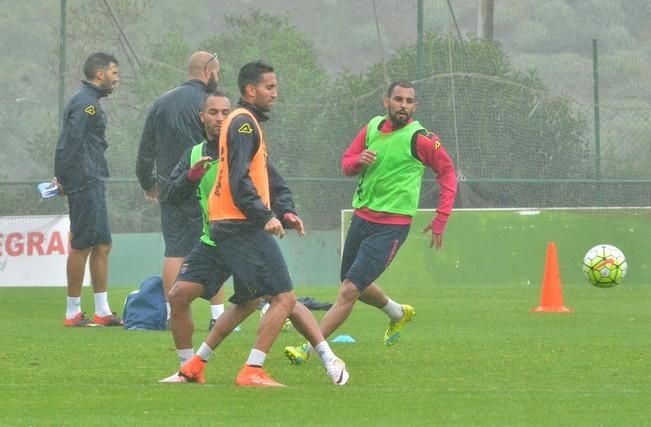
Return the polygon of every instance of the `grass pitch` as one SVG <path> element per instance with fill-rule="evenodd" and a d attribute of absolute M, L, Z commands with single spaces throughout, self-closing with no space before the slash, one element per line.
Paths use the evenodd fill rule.
<path fill-rule="evenodd" d="M 290 366 L 282 355 L 282 347 L 302 342 L 295 331 L 282 334 L 274 346 L 265 366 L 274 378 L 289 386 L 284 389 L 246 389 L 233 386 L 235 374 L 246 358 L 254 338 L 258 317 L 254 315 L 243 324 L 243 331 L 228 338 L 210 362 L 206 374 L 208 384 L 157 384 L 158 380 L 176 371 L 177 363 L 170 332 L 128 331 L 118 328 L 63 328 L 65 290 L 60 288 L 0 288 L 0 363 L 2 367 L 0 425 L 358 425 L 629 426 L 651 425 L 651 377 L 650 373 L 651 286 L 626 286 L 626 282 L 613 289 L 597 289 L 583 283 L 564 284 L 565 305 L 576 310 L 570 314 L 535 314 L 528 311 L 540 303 L 538 285 L 468 286 L 406 283 L 383 285 L 396 301 L 413 304 L 418 313 L 395 347 L 387 348 L 381 343 L 387 319 L 377 310 L 359 303 L 348 322 L 336 334 L 350 334 L 358 341 L 353 344 L 331 344 L 336 353 L 347 362 L 352 380 L 344 387 L 331 385 L 318 359 L 300 367 Z M 208 321 L 207 303 L 198 300 L 194 307 L 196 324 L 195 347 L 205 337 Z M 322 301 L 334 301 L 336 287 L 298 287 L 297 296 L 312 296 Z M 128 289 L 114 289 L 109 292 L 113 310 L 120 310 Z M 85 288 L 82 301 L 84 309 L 92 312 L 92 293 Z"/>

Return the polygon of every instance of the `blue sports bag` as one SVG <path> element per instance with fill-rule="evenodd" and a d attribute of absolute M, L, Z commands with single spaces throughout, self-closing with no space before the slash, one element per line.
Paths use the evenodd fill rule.
<path fill-rule="evenodd" d="M 124 327 L 128 330 L 162 330 L 166 329 L 167 312 L 162 281 L 161 277 L 154 276 L 147 279 L 141 284 L 139 289 L 132 292 L 128 295 L 125 301 L 123 313 Z"/>

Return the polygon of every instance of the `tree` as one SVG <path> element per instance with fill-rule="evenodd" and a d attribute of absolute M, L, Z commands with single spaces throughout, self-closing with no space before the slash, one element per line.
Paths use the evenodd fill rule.
<path fill-rule="evenodd" d="M 237 75 L 241 66 L 248 62 L 260 59 L 274 66 L 279 82 L 279 97 L 270 114 L 272 118 L 265 127 L 270 142 L 269 149 L 275 162 L 281 171 L 298 176 L 315 172 L 306 167 L 302 160 L 310 157 L 311 151 L 321 138 L 313 132 L 322 112 L 324 97 L 328 90 L 329 80 L 325 70 L 319 63 L 314 47 L 297 28 L 291 24 L 288 17 L 271 15 L 255 11 L 247 15 L 229 15 L 225 17 L 226 29 L 221 35 L 202 41 L 202 49 L 218 52 L 222 69 L 222 78 L 220 84 L 235 102 L 238 98 Z"/>
<path fill-rule="evenodd" d="M 451 37 L 428 33 L 425 38 L 425 68 L 429 70 L 429 77 L 416 82 L 419 102 L 416 115 L 423 125 L 439 135 L 448 151 L 455 159 L 459 173 L 465 178 L 476 181 L 475 190 L 483 193 L 482 200 L 490 206 L 519 205 L 531 190 L 518 185 L 505 193 L 504 189 L 480 183 L 487 180 L 546 179 L 591 177 L 591 148 L 586 139 L 586 123 L 584 118 L 567 99 L 551 95 L 534 71 L 524 73 L 513 69 L 508 58 L 499 45 L 475 39 L 467 40 L 462 44 Z M 384 66 L 376 64 L 364 75 L 343 75 L 338 79 L 332 101 L 348 100 L 348 102 L 327 108 L 332 114 L 325 122 L 346 123 L 341 132 L 349 135 L 348 140 L 374 115 L 383 113 L 380 102 L 385 86 Z M 386 64 L 390 80 L 416 80 L 416 46 L 405 46 Z M 538 203 L 554 205 L 560 202 L 549 196 Z M 340 153 L 346 148 L 340 145 Z"/>

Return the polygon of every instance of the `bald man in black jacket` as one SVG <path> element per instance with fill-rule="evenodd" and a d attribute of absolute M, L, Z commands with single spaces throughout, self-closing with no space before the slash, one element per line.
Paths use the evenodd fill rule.
<path fill-rule="evenodd" d="M 206 95 L 216 90 L 220 66 L 217 55 L 202 51 L 198 51 L 191 56 L 188 62 L 188 81 L 162 95 L 154 103 L 147 116 L 138 151 L 136 167 L 136 174 L 147 200 L 160 201 L 161 213 L 161 227 L 165 245 L 164 259 L 162 276 L 166 299 L 185 257 L 191 250 L 201 236 L 203 224 L 200 208 L 195 197 L 190 197 L 183 203 L 177 204 L 169 202 L 165 197 L 170 174 L 186 150 L 203 140 L 203 126 L 199 117 Z M 223 311 L 223 296 L 221 301 L 215 300 L 210 303 L 221 307 Z M 168 303 L 168 319 L 170 308 Z"/>

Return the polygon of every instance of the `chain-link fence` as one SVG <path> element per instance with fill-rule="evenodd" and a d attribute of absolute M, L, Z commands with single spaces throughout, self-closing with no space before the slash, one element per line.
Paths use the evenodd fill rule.
<path fill-rule="evenodd" d="M 189 2 L 184 9 L 172 2 L 105 1 L 68 2 L 68 32 L 83 39 L 97 25 L 106 29 L 106 38 L 69 40 L 66 70 L 66 96 L 78 85 L 80 64 L 90 51 L 110 50 L 121 60 L 122 86 L 103 102 L 109 119 L 109 163 L 113 177 L 107 191 L 112 228 L 116 232 L 158 231 L 158 207 L 145 202 L 134 176 L 135 154 L 146 111 L 155 98 L 184 79 L 184 61 L 197 48 L 219 52 L 222 65 L 222 88 L 236 100 L 235 78 L 240 65 L 259 57 L 275 65 L 280 83 L 280 97 L 266 126 L 271 155 L 292 188 L 300 211 L 311 230 L 338 228 L 340 209 L 349 208 L 356 181 L 340 174 L 340 157 L 361 127 L 374 115 L 383 114 L 382 99 L 388 80 L 403 79 L 414 82 L 418 92 L 417 119 L 439 137 L 457 165 L 460 183 L 456 207 L 651 206 L 651 83 L 648 76 L 651 54 L 648 44 L 651 7 L 644 1 L 502 1 L 495 2 L 494 40 L 480 39 L 476 25 L 480 1 L 442 1 L 409 3 L 386 0 L 347 2 L 250 1 L 228 6 L 216 1 Z M 54 72 L 58 66 L 58 11 L 50 4 L 51 12 L 43 22 L 53 37 L 43 39 L 50 52 L 43 52 L 41 44 L 15 40 L 22 51 L 6 56 L 0 93 L 5 94 L 0 118 L 4 127 L 3 169 L 0 173 L 1 215 L 66 213 L 65 199 L 39 200 L 34 184 L 51 178 L 57 124 L 56 89 L 51 78 L 41 83 L 30 70 L 47 61 Z M 427 174 L 422 193 L 421 207 L 436 207 L 438 191 L 433 175 Z M 9 17 L 40 17 L 39 8 L 11 3 Z M 159 24 L 161 17 L 172 12 L 179 18 L 173 23 Z M 420 12 L 424 26 L 420 37 L 417 32 Z M 594 98 L 596 76 L 601 96 Z M 598 39 L 599 50 L 593 51 L 593 39 Z"/>

